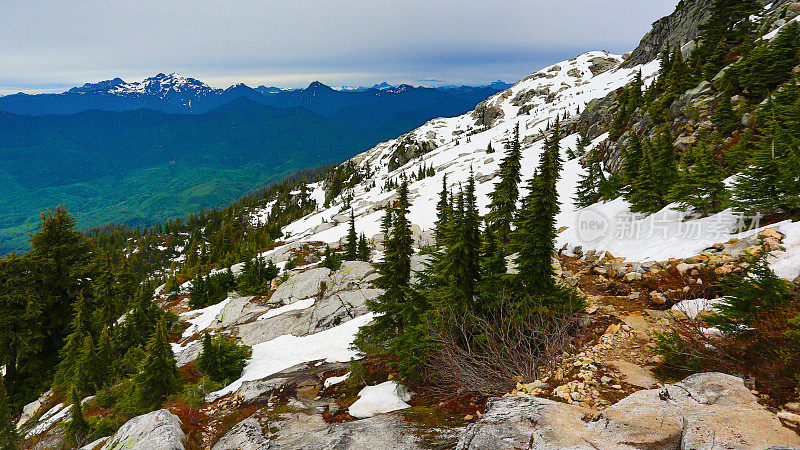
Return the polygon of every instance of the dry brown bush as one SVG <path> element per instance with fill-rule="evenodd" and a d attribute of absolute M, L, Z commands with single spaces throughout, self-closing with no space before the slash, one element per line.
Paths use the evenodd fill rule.
<path fill-rule="evenodd" d="M 563 352 L 576 345 L 583 335 L 578 324 L 578 313 L 557 314 L 536 314 L 517 321 L 502 312 L 489 316 L 474 313 L 458 314 L 452 311 L 431 327 L 431 336 L 436 349 L 429 360 L 426 375 L 430 384 L 443 394 L 461 395 L 465 394 L 496 395 L 508 392 L 514 388 L 517 382 L 530 382 L 538 378 L 542 373 L 560 362 Z"/>

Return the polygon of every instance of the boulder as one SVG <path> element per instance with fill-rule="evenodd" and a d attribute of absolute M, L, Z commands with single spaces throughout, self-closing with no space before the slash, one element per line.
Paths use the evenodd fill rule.
<path fill-rule="evenodd" d="M 181 421 L 177 416 L 167 410 L 162 409 L 132 418 L 123 425 L 101 449 L 106 450 L 118 449 L 133 450 L 147 450 L 151 449 L 170 450 L 181 450 L 185 448 L 184 444 L 185 436 L 181 428 Z"/>
<path fill-rule="evenodd" d="M 311 334 L 334 327 L 346 321 L 367 313 L 366 301 L 375 299 L 384 291 L 380 289 L 362 288 L 350 291 L 341 291 L 326 297 L 316 303 L 316 304 L 309 322 L 308 333 Z"/>
<path fill-rule="evenodd" d="M 470 425 L 461 433 L 457 449 L 569 448 L 576 449 L 612 448 L 617 449 L 676 449 L 687 448 L 732 449 L 766 448 L 772 446 L 800 446 L 800 436 L 782 425 L 777 416 L 761 406 L 740 378 L 718 373 L 694 374 L 674 385 L 634 393 L 597 415 L 588 409 L 538 398 L 518 395 L 491 400 L 487 405 L 487 411 L 478 422 Z"/>
<path fill-rule="evenodd" d="M 196 340 L 191 342 L 184 348 L 177 352 L 175 356 L 176 362 L 176 366 L 179 367 L 186 365 L 197 359 L 197 358 L 202 352 L 202 340 Z"/>
<path fill-rule="evenodd" d="M 216 443 L 212 449 L 213 450 L 238 449 L 236 450 L 257 450 L 262 449 L 268 446 L 267 438 L 264 434 L 262 425 L 258 418 L 251 416 L 237 424 Z"/>
<path fill-rule="evenodd" d="M 367 419 L 344 423 L 336 423 L 287 438 L 282 436 L 280 430 L 277 438 L 270 441 L 270 448 L 287 449 L 318 450 L 340 449 L 357 450 L 391 449 L 406 450 L 426 448 L 420 444 L 421 429 L 417 431 L 411 426 L 398 414 L 384 414 Z"/>
<path fill-rule="evenodd" d="M 299 300 L 320 296 L 324 290 L 323 283 L 328 283 L 328 277 L 331 273 L 330 269 L 324 268 L 314 268 L 295 275 L 282 283 L 276 290 L 271 297 L 271 301 L 279 304 L 286 305 L 293 303 Z"/>

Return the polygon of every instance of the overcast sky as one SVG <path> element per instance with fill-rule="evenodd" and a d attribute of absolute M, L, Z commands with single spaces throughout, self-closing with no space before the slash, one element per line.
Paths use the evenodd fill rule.
<path fill-rule="evenodd" d="M 515 81 L 546 65 L 595 49 L 621 53 L 633 49 L 653 21 L 671 12 L 678 0 L 326 0 L 224 0 L 157 0 L 0 0 L 0 93 L 62 91 L 69 87 L 119 76 L 127 81 L 137 81 L 160 72 L 176 72 L 201 79 L 215 87 L 226 87 L 237 82 L 298 88 L 316 79 L 331 85 L 368 85 L 381 81 L 417 84 L 477 84 L 496 80 Z"/>

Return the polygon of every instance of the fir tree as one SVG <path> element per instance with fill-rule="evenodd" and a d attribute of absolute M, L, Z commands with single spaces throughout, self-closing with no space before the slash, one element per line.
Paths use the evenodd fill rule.
<path fill-rule="evenodd" d="M 13 414 L 5 386 L 5 381 L 0 377 L 0 450 L 16 450 L 20 437 L 13 422 Z"/>
<path fill-rule="evenodd" d="M 197 360 L 199 369 L 205 373 L 211 380 L 227 384 L 227 383 L 240 377 L 245 365 L 245 362 L 250 353 L 250 347 L 246 346 L 239 346 L 233 341 L 221 336 L 212 338 L 207 332 L 204 337 L 202 351 Z"/>
<path fill-rule="evenodd" d="M 351 261 L 356 260 L 358 255 L 358 237 L 356 231 L 355 224 L 355 220 L 353 211 L 351 210 L 349 225 L 349 230 L 347 238 L 347 242 L 345 246 L 345 259 Z"/>
<path fill-rule="evenodd" d="M 72 382 L 76 367 L 81 355 L 85 339 L 89 334 L 88 313 L 86 309 L 86 304 L 82 296 L 74 303 L 74 312 L 70 328 L 71 332 L 66 338 L 66 342 L 59 355 L 60 360 L 57 367 L 54 383 L 66 385 Z"/>
<path fill-rule="evenodd" d="M 458 196 L 457 219 L 453 224 L 455 232 L 446 252 L 446 257 L 449 262 L 448 275 L 452 283 L 449 297 L 454 301 L 460 311 L 465 311 L 471 309 L 477 286 L 480 281 L 480 258 L 481 240 L 475 193 L 475 186 L 474 177 L 470 175 L 466 190 Z"/>
<path fill-rule="evenodd" d="M 96 355 L 97 353 L 98 375 L 99 377 L 98 382 L 102 382 L 108 378 L 113 360 L 114 344 L 113 346 L 111 334 L 108 327 L 104 327 L 99 340 Z"/>
<path fill-rule="evenodd" d="M 30 355 L 35 357 L 41 336 L 39 327 L 41 313 L 35 300 L 35 293 L 31 278 L 31 269 L 29 260 L 14 253 L 11 253 L 0 259 L 0 307 L 3 311 L 0 315 L 0 328 L 5 331 L 0 336 L 0 354 L 6 368 L 5 379 L 10 384 L 17 380 L 19 361 L 29 359 Z"/>
<path fill-rule="evenodd" d="M 517 252 L 518 278 L 528 294 L 535 296 L 546 294 L 555 290 L 554 271 L 552 261 L 554 254 L 554 241 L 556 236 L 555 217 L 560 210 L 556 185 L 560 176 L 561 164 L 559 153 L 560 149 L 559 122 L 556 121 L 553 132 L 547 141 L 545 150 L 542 154 L 538 169 L 529 183 L 529 193 L 518 219 L 515 243 Z"/>
<path fill-rule="evenodd" d="M 99 368 L 98 361 L 93 341 L 90 334 L 85 335 L 80 352 L 73 369 L 72 378 L 72 382 L 73 388 L 83 395 L 90 395 L 95 391 L 99 378 Z"/>
<path fill-rule="evenodd" d="M 82 409 L 81 397 L 79 396 L 78 391 L 74 386 L 70 391 L 71 408 L 70 413 L 71 419 L 67 426 L 68 433 L 78 444 L 82 443 L 86 435 L 88 435 L 91 429 L 83 414 Z"/>
<path fill-rule="evenodd" d="M 404 179 L 398 190 L 398 200 L 393 212 L 392 227 L 391 233 L 385 243 L 385 252 L 383 261 L 378 264 L 379 277 L 375 281 L 376 287 L 384 289 L 384 293 L 374 300 L 368 300 L 367 305 L 372 311 L 379 313 L 372 324 L 361 328 L 355 344 L 363 351 L 374 349 L 388 350 L 394 348 L 397 339 L 407 326 L 419 323 L 420 317 L 427 307 L 409 302 L 411 271 L 412 240 L 410 223 L 407 217 L 409 205 L 408 200 L 408 184 Z"/>
<path fill-rule="evenodd" d="M 638 176 L 640 167 L 643 157 L 642 144 L 637 134 L 635 133 L 631 133 L 629 144 L 623 151 L 623 162 L 622 166 L 624 174 L 624 183 L 630 187 Z M 626 191 L 630 193 L 630 188 Z"/>
<path fill-rule="evenodd" d="M 168 396 L 178 393 L 181 388 L 180 380 L 173 353 L 167 335 L 166 319 L 162 317 L 158 322 L 157 326 L 146 347 L 147 355 L 140 368 L 140 372 L 134 378 L 136 404 L 144 411 L 150 411 L 161 406 Z"/>
<path fill-rule="evenodd" d="M 740 267 L 741 271 L 731 273 L 720 285 L 725 295 L 715 307 L 720 313 L 707 319 L 722 331 L 730 333 L 745 333 L 753 329 L 749 327 L 755 320 L 790 304 L 793 297 L 789 284 L 774 273 L 769 266 L 768 257 L 768 247 L 764 246 L 760 253 L 748 256 Z"/>
<path fill-rule="evenodd" d="M 642 147 L 642 158 L 639 165 L 639 170 L 637 175 L 632 184 L 630 192 L 625 198 L 631 203 L 630 209 L 634 212 L 643 212 L 650 213 L 655 212 L 663 207 L 663 202 L 657 193 L 656 180 L 653 167 L 654 165 L 653 148 L 649 141 L 644 141 Z"/>
<path fill-rule="evenodd" d="M 731 94 L 729 90 L 723 93 L 711 120 L 714 124 L 720 133 L 729 134 L 737 128 L 739 122 L 737 119 L 732 106 L 731 99 Z"/>
<path fill-rule="evenodd" d="M 443 245 L 445 240 L 446 231 L 445 230 L 453 213 L 450 200 L 447 184 L 447 176 L 446 173 L 443 177 L 442 187 L 436 209 L 437 209 L 437 220 L 435 225 L 434 234 L 439 245 Z"/>
<path fill-rule="evenodd" d="M 358 260 L 363 261 L 371 261 L 371 250 L 368 242 L 366 237 L 364 233 L 362 233 L 359 238 L 357 250 L 357 254 Z"/>
<path fill-rule="evenodd" d="M 70 330 L 71 307 L 78 296 L 83 293 L 85 302 L 93 302 L 88 288 L 89 280 L 96 278 L 89 263 L 92 259 L 92 246 L 80 231 L 75 230 L 76 221 L 62 206 L 54 211 L 42 214 L 42 220 L 39 231 L 30 237 L 31 251 L 29 255 L 34 270 L 32 275 L 37 287 L 37 309 L 47 312 L 41 316 L 41 327 L 42 345 L 35 360 L 44 364 L 41 371 L 50 372 Z"/>
<path fill-rule="evenodd" d="M 518 185 L 521 179 L 521 148 L 519 134 L 519 125 L 517 124 L 514 130 L 514 136 L 507 153 L 500 164 L 500 181 L 495 184 L 495 189 L 490 195 L 489 218 L 500 242 L 504 246 L 508 245 L 511 228 L 519 197 Z"/>
<path fill-rule="evenodd" d="M 707 143 L 703 142 L 693 150 L 693 164 L 687 167 L 680 173 L 678 181 L 669 192 L 667 199 L 671 202 L 680 203 L 680 209 L 693 208 L 704 215 L 717 212 L 723 208 L 728 197 L 727 189 L 724 182 L 725 176 L 724 170 L 715 163 L 713 154 L 709 148 Z"/>
<path fill-rule="evenodd" d="M 597 158 L 590 158 L 588 162 L 588 167 L 586 173 L 581 176 L 576 191 L 576 196 L 573 200 L 576 207 L 583 208 L 593 204 L 600 200 L 602 196 L 601 189 L 606 180 L 600 162 Z"/>

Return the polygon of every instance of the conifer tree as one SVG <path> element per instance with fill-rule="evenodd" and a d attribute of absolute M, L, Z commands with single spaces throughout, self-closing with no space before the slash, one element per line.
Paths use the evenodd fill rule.
<path fill-rule="evenodd" d="M 521 179 L 521 147 L 519 133 L 519 125 L 517 124 L 514 130 L 514 135 L 507 153 L 500 164 L 500 181 L 496 183 L 494 191 L 490 194 L 489 217 L 500 243 L 504 246 L 508 245 L 511 228 L 519 197 L 518 185 Z"/>
<path fill-rule="evenodd" d="M 677 181 L 678 176 L 675 152 L 672 142 L 672 136 L 668 127 L 663 127 L 660 131 L 652 153 L 652 163 L 654 182 L 654 186 L 662 207 L 666 205 L 666 195 L 672 187 Z"/>
<path fill-rule="evenodd" d="M 529 183 L 529 193 L 525 201 L 524 209 L 520 211 L 515 236 L 515 245 L 518 255 L 516 260 L 518 267 L 518 277 L 527 294 L 537 296 L 552 293 L 555 289 L 554 271 L 552 261 L 554 254 L 554 241 L 556 237 L 555 217 L 560 210 L 556 185 L 560 175 L 561 165 L 560 154 L 560 123 L 556 121 L 553 131 L 547 141 L 545 150 L 541 156 L 538 169 Z"/>
<path fill-rule="evenodd" d="M 143 410 L 150 411 L 161 406 L 168 396 L 178 393 L 182 389 L 174 355 L 169 342 L 165 317 L 160 317 L 157 326 L 146 347 L 147 355 L 140 368 L 140 372 L 134 378 L 136 404 Z"/>
<path fill-rule="evenodd" d="M 20 437 L 13 422 L 13 414 L 5 386 L 5 382 L 0 376 L 0 450 L 14 450 L 18 448 L 19 439 Z"/>
<path fill-rule="evenodd" d="M 448 273 L 451 284 L 450 297 L 458 307 L 457 311 L 465 311 L 472 307 L 477 287 L 480 280 L 480 258 L 481 240 L 477 208 L 474 177 L 470 175 L 466 190 L 458 195 L 457 206 L 457 218 L 453 224 L 455 232 L 446 252 L 446 258 L 449 263 Z"/>
<path fill-rule="evenodd" d="M 0 336 L 0 353 L 2 361 L 6 368 L 5 379 L 10 384 L 15 382 L 17 378 L 18 362 L 31 356 L 36 356 L 40 334 L 39 324 L 41 314 L 34 299 L 35 295 L 31 277 L 30 261 L 26 257 L 21 257 L 15 253 L 11 253 L 0 259 L 0 307 L 3 311 L 0 315 L 0 329 L 5 330 Z"/>
<path fill-rule="evenodd" d="M 724 182 L 725 174 L 724 170 L 715 163 L 713 154 L 707 143 L 703 142 L 693 150 L 693 164 L 687 167 L 679 174 L 678 182 L 673 186 L 668 195 L 667 200 L 671 202 L 676 202 L 680 204 L 680 209 L 693 208 L 704 215 L 717 212 L 723 208 L 728 197 L 727 189 Z"/>
<path fill-rule="evenodd" d="M 351 210 L 349 225 L 349 230 L 347 238 L 347 242 L 345 246 L 345 259 L 351 261 L 356 260 L 358 255 L 358 237 L 356 232 L 355 223 L 354 212 Z"/>
<path fill-rule="evenodd" d="M 731 99 L 731 92 L 728 90 L 723 92 L 719 103 L 711 119 L 717 130 L 721 133 L 728 134 L 735 130 L 739 122 L 737 119 L 732 106 Z"/>
<path fill-rule="evenodd" d="M 86 334 L 84 338 L 80 353 L 75 364 L 72 375 L 72 386 L 81 394 L 90 395 L 95 391 L 99 377 L 99 362 L 95 353 L 94 343 L 90 334 Z"/>
<path fill-rule="evenodd" d="M 600 200 L 602 196 L 601 190 L 603 185 L 606 181 L 600 162 L 597 158 L 594 157 L 589 159 L 588 163 L 587 172 L 581 176 L 576 191 L 576 195 L 573 200 L 576 207 L 583 208 L 593 204 Z"/>
<path fill-rule="evenodd" d="M 742 271 L 732 272 L 720 285 L 725 295 L 715 307 L 720 313 L 707 319 L 722 331 L 730 333 L 741 333 L 750 330 L 749 326 L 759 317 L 788 305 L 793 297 L 788 283 L 776 275 L 769 266 L 767 246 L 761 252 L 748 256 L 740 267 Z"/>
<path fill-rule="evenodd" d="M 642 144 L 637 133 L 631 133 L 630 139 L 627 148 L 623 149 L 623 162 L 622 166 L 624 174 L 623 182 L 628 186 L 627 192 L 630 193 L 631 187 L 634 181 L 638 177 L 640 167 L 643 157 Z"/>
<path fill-rule="evenodd" d="M 56 372 L 54 383 L 66 385 L 72 382 L 76 367 L 82 352 L 85 339 L 89 332 L 88 314 L 83 296 L 80 296 L 73 305 L 74 312 L 70 328 L 71 332 L 66 338 L 66 342 L 59 355 L 59 361 Z"/>
<path fill-rule="evenodd" d="M 71 405 L 70 415 L 71 419 L 67 426 L 68 433 L 76 442 L 80 443 L 90 431 L 90 427 L 83 414 L 82 409 L 82 404 L 81 399 L 76 388 L 72 387 L 70 391 L 70 399 L 72 406 Z"/>
<path fill-rule="evenodd" d="M 757 146 L 748 166 L 736 178 L 733 188 L 733 204 L 738 211 L 749 214 L 758 213 L 766 214 L 773 213 L 795 214 L 800 211 L 800 156 L 795 146 L 796 138 L 791 136 L 789 132 L 796 129 L 799 119 L 787 120 L 781 117 L 771 100 L 765 108 L 768 124 L 762 140 Z"/>
<path fill-rule="evenodd" d="M 370 261 L 371 257 L 371 250 L 368 242 L 366 237 L 364 233 L 362 233 L 359 238 L 357 252 L 358 260 L 363 261 Z"/>
<path fill-rule="evenodd" d="M 407 325 L 415 325 L 426 308 L 409 302 L 409 290 L 411 275 L 412 240 L 410 223 L 407 217 L 409 205 L 408 200 L 408 182 L 403 180 L 398 190 L 398 200 L 393 212 L 391 233 L 385 243 L 385 252 L 383 261 L 378 264 L 379 277 L 374 281 L 377 288 L 385 289 L 384 293 L 374 300 L 367 300 L 367 306 L 373 311 L 379 313 L 372 324 L 361 328 L 355 344 L 363 351 L 379 348 L 386 350 L 391 349 Z"/>
<path fill-rule="evenodd" d="M 113 355 L 114 347 L 112 341 L 111 333 L 108 327 L 104 327 L 99 339 L 97 347 L 97 353 L 98 374 L 99 378 L 97 382 L 101 383 L 108 378 L 113 360 Z"/>
<path fill-rule="evenodd" d="M 72 316 L 72 305 L 80 293 L 88 294 L 88 282 L 95 277 L 89 263 L 92 259 L 91 245 L 81 232 L 75 229 L 76 221 L 63 207 L 59 207 L 54 211 L 43 213 L 40 231 L 32 235 L 30 240 L 31 248 L 29 255 L 34 270 L 33 277 L 36 283 L 38 309 L 47 313 L 41 316 L 41 327 L 42 345 L 37 359 L 41 362 L 49 362 L 55 366 L 54 358 L 58 355 L 66 337 L 70 332 L 70 320 Z M 87 295 L 84 301 L 91 302 L 92 298 Z M 52 370 L 52 366 L 41 368 L 46 371 Z"/>
<path fill-rule="evenodd" d="M 642 146 L 642 158 L 639 165 L 639 170 L 636 177 L 633 181 L 630 193 L 626 197 L 631 204 L 630 209 L 634 212 L 641 212 L 650 213 L 655 212 L 663 207 L 663 203 L 656 190 L 656 179 L 653 168 L 654 166 L 653 147 L 647 139 Z"/>

